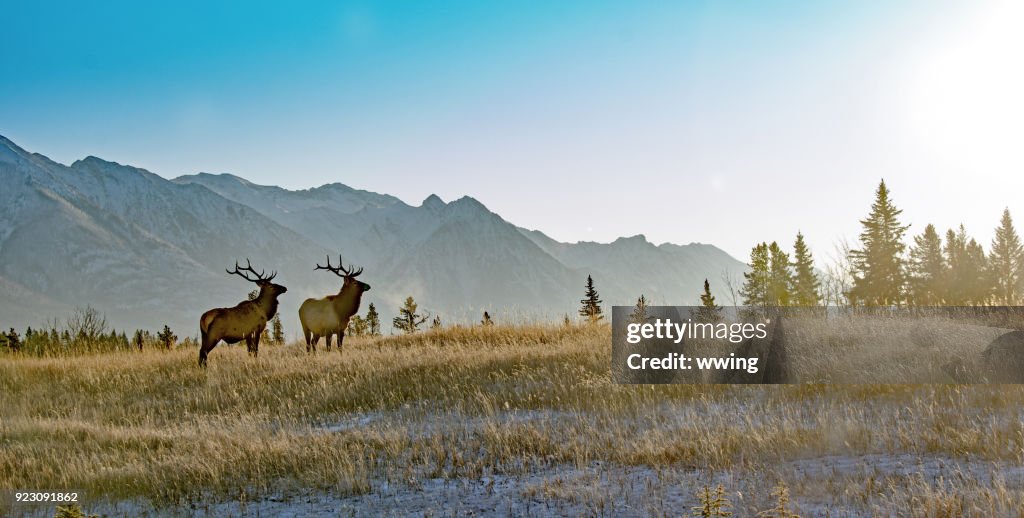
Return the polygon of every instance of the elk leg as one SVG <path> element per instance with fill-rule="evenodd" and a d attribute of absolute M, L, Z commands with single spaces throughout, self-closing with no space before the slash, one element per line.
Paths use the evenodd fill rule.
<path fill-rule="evenodd" d="M 207 363 L 207 357 L 209 353 L 216 345 L 219 340 L 215 341 L 210 339 L 207 333 L 202 333 L 202 341 L 201 348 L 199 354 L 199 364 L 201 367 L 205 367 Z"/>
<path fill-rule="evenodd" d="M 253 344 L 252 348 L 250 352 L 253 357 L 258 357 L 258 350 L 261 337 L 264 330 L 266 326 L 260 326 L 256 331 L 253 336 Z"/>
<path fill-rule="evenodd" d="M 339 354 L 342 353 L 342 347 L 344 336 L 345 336 L 344 331 L 342 331 L 338 333 L 337 338 L 338 336 L 338 341 L 337 346 Z"/>
<path fill-rule="evenodd" d="M 306 348 L 308 354 L 311 349 L 311 344 L 313 333 L 307 328 L 303 325 L 303 336 L 306 343 Z"/>

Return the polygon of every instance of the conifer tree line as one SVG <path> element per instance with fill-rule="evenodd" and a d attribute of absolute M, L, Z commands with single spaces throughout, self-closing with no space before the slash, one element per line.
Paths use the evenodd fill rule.
<path fill-rule="evenodd" d="M 350 318 L 349 324 L 346 333 L 349 336 L 381 336 L 381 325 L 379 315 L 374 304 L 369 303 L 366 316 L 354 315 Z"/>
<path fill-rule="evenodd" d="M 867 217 L 860 221 L 862 227 L 857 246 L 845 252 L 846 263 L 838 273 L 849 277 L 841 292 L 843 300 L 833 300 L 853 306 L 938 306 L 1017 305 L 1024 301 L 1024 249 L 1008 209 L 1004 209 L 988 253 L 977 240 L 969 236 L 963 225 L 946 231 L 943 237 L 933 224 L 926 225 L 920 234 L 913 236 L 908 243 L 906 237 L 909 227 L 901 221 L 902 211 L 896 206 L 883 179 L 879 185 Z M 745 305 L 761 307 L 820 305 L 824 299 L 822 281 L 814 267 L 814 259 L 802 236 L 798 231 L 791 256 L 776 243 L 759 243 L 752 248 L 749 263 L 750 271 L 744 274 L 744 282 L 740 291 Z"/>
<path fill-rule="evenodd" d="M 52 319 L 39 328 L 27 327 L 23 333 L 18 333 L 13 327 L 6 332 L 0 332 L 0 351 L 16 352 L 36 356 L 53 356 L 57 355 L 124 350 L 141 350 L 145 348 L 168 349 L 181 345 L 195 345 L 193 338 L 180 339 L 165 325 L 156 335 L 146 330 L 136 329 L 130 339 L 125 330 L 118 331 L 108 324 L 106 316 L 98 310 L 90 306 L 76 308 L 65 320 Z"/>
<path fill-rule="evenodd" d="M 776 242 L 758 244 L 753 247 L 749 263 L 750 271 L 743 274 L 744 282 L 740 290 L 744 305 L 758 307 L 797 306 L 817 306 L 821 301 L 821 282 L 814 268 L 814 261 L 810 250 L 806 245 L 803 234 L 798 231 L 791 256 Z"/>

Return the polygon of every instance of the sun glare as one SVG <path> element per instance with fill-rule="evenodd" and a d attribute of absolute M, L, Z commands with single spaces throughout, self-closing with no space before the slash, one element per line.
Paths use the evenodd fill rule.
<path fill-rule="evenodd" d="M 1024 163 L 1021 152 L 1024 135 L 1024 62 L 1021 55 L 1024 48 L 1024 2 L 1001 1 L 980 8 L 978 14 L 964 21 L 962 30 L 936 38 L 940 43 L 937 51 L 923 59 L 912 72 L 909 106 L 913 131 L 929 151 L 961 168 L 981 174 L 997 174 L 1019 169 Z"/>

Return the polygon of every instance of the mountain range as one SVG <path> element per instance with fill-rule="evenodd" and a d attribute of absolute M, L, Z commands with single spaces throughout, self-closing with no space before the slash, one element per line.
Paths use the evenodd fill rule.
<path fill-rule="evenodd" d="M 393 196 L 365 191 L 336 183 L 299 191 L 255 184 L 231 174 L 194 174 L 169 180 L 142 169 L 89 156 L 67 166 L 27 151 L 0 135 L 0 327 L 37 326 L 88 304 L 102 311 L 117 329 L 156 329 L 167 323 L 181 336 L 197 335 L 198 317 L 205 309 L 234 305 L 255 287 L 223 272 L 238 260 L 251 259 L 256 269 L 277 270 L 277 281 L 290 289 L 281 299 L 281 312 L 288 334 L 297 336 L 297 308 L 303 299 L 337 292 L 341 279 L 312 267 L 329 255 L 366 268 L 360 279 L 373 286 L 364 298 L 362 312 L 373 301 L 387 324 L 407 295 L 415 298 L 422 309 L 448 323 L 478 320 L 485 309 L 497 320 L 558 319 L 575 315 L 587 276 L 592 274 L 605 306 L 633 304 L 642 292 L 656 304 L 696 304 L 705 278 L 716 281 L 724 271 L 737 275 L 747 267 L 716 247 L 702 243 L 653 245 L 640 234 L 608 243 L 555 241 L 541 232 L 517 227 L 469 196 L 446 203 L 434 194 L 415 207 Z"/>

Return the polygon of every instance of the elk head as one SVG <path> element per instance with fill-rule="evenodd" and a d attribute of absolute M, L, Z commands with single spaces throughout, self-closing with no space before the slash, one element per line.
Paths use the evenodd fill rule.
<path fill-rule="evenodd" d="M 314 270 L 326 270 L 331 272 L 338 276 L 343 278 L 343 285 L 341 291 L 344 292 L 348 290 L 358 290 L 357 293 L 361 294 L 362 292 L 369 291 L 371 287 L 367 284 L 356 279 L 363 271 L 363 268 L 353 269 L 351 264 L 349 268 L 344 267 L 342 259 L 339 253 L 339 265 L 335 267 L 331 265 L 330 256 L 327 256 L 327 266 L 322 266 L 318 264 Z"/>
<path fill-rule="evenodd" d="M 248 258 L 247 261 L 247 266 L 243 268 L 236 262 L 234 270 L 226 270 L 227 273 L 237 275 L 259 286 L 261 298 L 265 294 L 274 298 L 286 292 L 287 288 L 281 285 L 271 282 L 277 275 L 276 271 L 267 276 L 265 270 L 258 273 L 252 267 Z"/>

